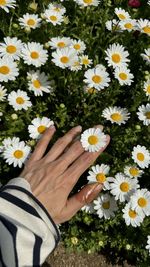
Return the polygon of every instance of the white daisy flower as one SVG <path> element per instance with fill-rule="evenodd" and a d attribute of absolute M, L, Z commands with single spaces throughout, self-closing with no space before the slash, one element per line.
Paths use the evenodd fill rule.
<path fill-rule="evenodd" d="M 66 9 L 63 5 L 56 3 L 51 3 L 48 5 L 48 9 L 53 12 L 56 12 L 62 15 L 64 15 L 66 13 Z"/>
<path fill-rule="evenodd" d="M 98 6 L 100 2 L 100 0 L 74 0 L 76 3 L 84 7 L 93 6 Z"/>
<path fill-rule="evenodd" d="M 32 106 L 32 104 L 29 97 L 28 97 L 26 92 L 19 89 L 17 91 L 13 91 L 8 95 L 8 99 L 9 105 L 11 105 L 16 111 L 19 110 L 23 110 L 21 109 L 27 110 L 28 108 Z"/>
<path fill-rule="evenodd" d="M 69 47 L 72 43 L 72 42 L 71 38 L 67 37 L 52 37 L 54 38 L 50 38 L 52 39 L 48 42 L 52 50 L 53 49 L 57 49 L 57 48 L 61 49 L 67 47 Z"/>
<path fill-rule="evenodd" d="M 98 92 L 98 90 L 96 88 L 87 86 L 84 86 L 83 89 L 85 93 L 93 94 Z"/>
<path fill-rule="evenodd" d="M 113 196 L 114 194 L 115 200 L 119 200 L 121 202 L 128 201 L 131 195 L 135 192 L 137 188 L 139 188 L 138 180 L 136 178 L 132 179 L 131 179 L 123 174 L 124 173 L 117 173 L 115 176 L 115 178 L 111 177 L 109 178 L 110 184 L 110 191 Z"/>
<path fill-rule="evenodd" d="M 150 235 L 148 235 L 147 238 L 147 244 L 145 248 L 149 250 L 149 255 L 150 253 Z M 150 6 L 150 3 L 149 4 Z"/>
<path fill-rule="evenodd" d="M 113 107 L 109 107 L 104 109 L 102 113 L 102 117 L 104 117 L 107 121 L 108 119 L 111 123 L 115 123 L 119 125 L 124 124 L 125 124 L 128 119 L 129 119 L 130 115 L 130 114 L 126 108 L 123 108 L 115 106 Z"/>
<path fill-rule="evenodd" d="M 84 65 L 85 68 L 89 67 L 90 65 L 91 67 L 92 62 L 93 64 L 92 59 L 90 59 L 89 60 L 88 55 L 81 55 L 79 58 L 81 65 Z"/>
<path fill-rule="evenodd" d="M 127 226 L 132 225 L 134 227 L 140 226 L 143 221 L 145 216 L 144 217 L 143 213 L 139 212 L 137 212 L 131 208 L 131 203 L 129 203 L 131 202 L 127 203 L 122 211 L 123 211 L 123 217 L 125 220 Z"/>
<path fill-rule="evenodd" d="M 54 26 L 59 25 L 63 22 L 63 16 L 62 14 L 55 11 L 55 12 L 51 10 L 47 9 L 44 14 L 46 21 L 52 23 Z"/>
<path fill-rule="evenodd" d="M 126 19 L 128 20 L 124 20 L 120 21 L 119 25 L 122 30 L 126 30 L 130 32 L 137 29 L 137 23 L 135 19 Z"/>
<path fill-rule="evenodd" d="M 119 22 L 121 21 L 118 21 L 115 19 L 111 20 L 106 21 L 105 26 L 106 24 L 106 28 L 110 31 L 122 32 L 121 27 L 120 29 L 120 25 Z"/>
<path fill-rule="evenodd" d="M 139 106 L 137 114 L 139 119 L 140 120 L 144 123 L 143 124 L 147 126 L 150 125 L 150 104 L 148 103 L 145 105 L 147 106 L 143 105 Z"/>
<path fill-rule="evenodd" d="M 119 82 L 121 86 L 125 85 L 129 85 L 130 86 L 133 81 L 134 76 L 132 75 L 134 74 L 130 73 L 130 71 L 126 66 L 122 66 L 120 67 L 116 67 L 114 71 L 114 75 L 116 79 L 118 79 Z"/>
<path fill-rule="evenodd" d="M 140 170 L 136 165 L 127 165 L 129 166 L 125 166 L 124 171 L 125 175 L 129 176 L 131 178 L 137 178 L 141 177 L 144 172 L 145 171 Z"/>
<path fill-rule="evenodd" d="M 5 87 L 0 85 L 0 101 L 4 101 L 7 95 L 7 89 L 3 88 Z"/>
<path fill-rule="evenodd" d="M 37 67 L 41 67 L 40 66 L 45 64 L 48 58 L 48 54 L 47 50 L 43 49 L 43 45 L 39 44 L 41 43 L 32 42 L 28 42 L 26 45 L 25 43 L 22 49 L 22 57 L 24 61 L 27 65 L 33 65 Z"/>
<path fill-rule="evenodd" d="M 13 59 L 8 59 L 0 58 L 0 82 L 8 82 L 10 80 L 15 80 L 16 78 L 19 74 L 19 70 L 17 66 L 17 63 L 12 60 Z"/>
<path fill-rule="evenodd" d="M 148 79 L 148 80 L 144 82 L 144 86 L 143 90 L 145 91 L 146 95 L 146 97 L 147 95 L 149 99 L 150 97 L 150 79 Z"/>
<path fill-rule="evenodd" d="M 38 69 L 35 73 L 35 71 L 31 71 L 27 73 L 28 83 L 29 90 L 33 91 L 35 96 L 43 96 L 43 92 L 48 93 L 50 93 L 52 90 L 51 83 L 52 82 L 48 81 L 48 77 L 44 72 L 40 72 Z"/>
<path fill-rule="evenodd" d="M 118 44 L 113 43 L 115 44 L 110 45 L 108 49 L 106 50 L 105 51 L 105 52 L 107 56 L 105 59 L 107 60 L 108 64 L 108 66 L 111 66 L 115 68 L 115 67 L 119 67 L 123 65 L 127 65 L 128 64 L 126 63 L 131 61 L 127 58 L 129 55 L 128 51 L 125 51 L 124 47 L 121 45 L 117 43 Z"/>
<path fill-rule="evenodd" d="M 6 161 L 9 165 L 13 164 L 14 167 L 20 166 L 18 167 L 21 168 L 23 164 L 26 160 L 28 157 L 30 153 L 31 149 L 30 147 L 26 145 L 24 141 L 20 141 L 22 142 L 12 144 L 12 145 L 4 149 L 3 156 Z"/>
<path fill-rule="evenodd" d="M 146 19 L 139 19 L 137 22 L 137 26 L 139 30 L 143 33 L 150 35 L 150 21 Z"/>
<path fill-rule="evenodd" d="M 77 53 L 78 54 L 82 54 L 86 48 L 86 46 L 84 42 L 80 40 L 72 40 L 71 48 L 75 50 Z"/>
<path fill-rule="evenodd" d="M 5 37 L 4 39 L 4 43 L 0 43 L 0 56 L 6 58 L 10 58 L 14 60 L 19 60 L 21 53 L 22 42 L 18 39 L 15 37 L 11 38 L 9 37 Z"/>
<path fill-rule="evenodd" d="M 75 61 L 78 61 L 78 57 L 76 52 L 72 49 L 67 47 L 62 49 L 57 49 L 56 51 L 52 53 L 52 58 L 53 56 L 52 60 L 55 64 L 55 65 L 60 67 L 60 68 L 64 69 L 68 67 L 72 66 Z"/>
<path fill-rule="evenodd" d="M 76 60 L 73 62 L 72 63 L 71 67 L 70 65 L 70 70 L 73 71 L 78 71 L 82 69 L 82 67 L 79 60 L 80 59 Z"/>
<path fill-rule="evenodd" d="M 81 134 L 81 138 L 80 140 L 82 145 L 85 150 L 85 151 L 94 152 L 98 151 L 105 146 L 107 142 L 107 138 L 105 134 L 104 134 L 100 128 L 90 128 L 86 130 Z"/>
<path fill-rule="evenodd" d="M 8 14 L 9 12 L 9 8 L 15 8 L 16 4 L 16 0 L 1 0 L 0 3 L 0 8 L 4 9 L 4 12 L 5 10 Z"/>
<path fill-rule="evenodd" d="M 54 125 L 54 122 L 48 118 L 46 117 L 39 118 L 38 116 L 38 118 L 34 118 L 31 122 L 32 124 L 28 126 L 29 136 L 34 139 L 39 139 L 45 131 L 48 128 L 53 125 Z"/>
<path fill-rule="evenodd" d="M 24 14 L 22 18 L 19 18 L 19 23 L 21 27 L 21 28 L 25 28 L 34 29 L 39 28 L 41 24 L 41 18 L 39 18 L 37 14 L 31 14 L 27 13 L 25 14 Z"/>
<path fill-rule="evenodd" d="M 99 165 L 97 164 L 96 166 L 92 166 L 88 173 L 87 179 L 89 184 L 92 183 L 98 182 L 103 184 L 104 185 L 103 190 L 109 190 L 110 188 L 109 184 L 109 180 L 107 176 L 109 172 L 110 168 L 108 165 L 103 164 Z"/>
<path fill-rule="evenodd" d="M 88 86 L 93 87 L 100 91 L 101 89 L 105 89 L 104 88 L 109 86 L 110 79 L 109 76 L 108 72 L 104 71 L 106 70 L 101 68 L 102 67 L 97 66 L 96 67 L 92 69 L 89 69 L 85 72 L 84 77 L 87 79 L 84 79 L 84 82 L 88 84 Z"/>
<path fill-rule="evenodd" d="M 147 216 L 150 216 L 150 193 L 147 189 L 143 188 L 141 189 L 139 189 L 132 195 L 130 200 L 132 209 L 133 209 L 137 212 L 142 213 Z"/>
<path fill-rule="evenodd" d="M 93 201 L 94 205 L 94 209 L 95 209 L 97 214 L 99 217 L 100 218 L 110 219 L 110 218 L 115 216 L 115 211 L 119 210 L 118 209 L 117 204 L 114 198 L 108 194 L 100 194 L 100 195 L 97 199 Z"/>
<path fill-rule="evenodd" d="M 115 13 L 120 20 L 125 20 L 130 19 L 130 17 L 129 13 L 124 10 L 125 9 L 119 8 L 115 8 Z"/>
<path fill-rule="evenodd" d="M 150 62 L 150 48 L 146 49 L 144 49 L 145 54 L 143 53 L 141 53 L 142 58 L 143 58 L 149 66 Z"/>
<path fill-rule="evenodd" d="M 146 148 L 145 146 L 138 145 L 134 147 L 132 153 L 132 158 L 136 164 L 137 163 L 142 169 L 144 168 L 148 168 L 148 167 L 150 163 L 150 153 Z"/>
<path fill-rule="evenodd" d="M 91 214 L 95 213 L 94 205 L 93 202 L 88 204 L 87 204 L 81 208 L 81 210 L 87 212 L 85 213 L 90 213 Z"/>

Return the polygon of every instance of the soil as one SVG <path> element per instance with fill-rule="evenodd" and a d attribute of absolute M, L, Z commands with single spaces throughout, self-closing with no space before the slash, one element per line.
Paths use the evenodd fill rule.
<path fill-rule="evenodd" d="M 60 243 L 56 249 L 54 251 L 47 259 L 45 263 L 44 263 L 42 267 L 136 267 L 135 265 L 131 265 L 125 261 L 119 264 L 119 263 L 114 265 L 114 264 L 111 263 L 110 260 L 106 259 L 106 257 L 100 254 L 88 254 L 85 252 L 80 253 L 78 252 L 71 252 L 71 253 L 66 251 L 62 243 Z"/>

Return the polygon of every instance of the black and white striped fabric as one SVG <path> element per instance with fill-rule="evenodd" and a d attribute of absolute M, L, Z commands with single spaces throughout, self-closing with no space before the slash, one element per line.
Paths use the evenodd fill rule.
<path fill-rule="evenodd" d="M 40 266 L 45 260 L 50 253 L 54 250 L 58 243 L 60 239 L 60 233 L 58 228 L 43 205 L 36 198 L 32 193 L 30 185 L 24 178 L 18 177 L 13 179 L 12 179 L 4 186 L 0 187 L 0 267 L 23 267 Z"/>

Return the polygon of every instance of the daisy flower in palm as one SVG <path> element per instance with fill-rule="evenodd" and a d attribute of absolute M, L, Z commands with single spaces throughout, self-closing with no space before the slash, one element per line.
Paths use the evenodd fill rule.
<path fill-rule="evenodd" d="M 9 8 L 15 8 L 16 4 L 16 0 L 0 0 L 0 8 L 1 8 L 8 13 L 9 13 Z"/>
<path fill-rule="evenodd" d="M 150 97 L 150 79 L 148 79 L 148 80 L 144 82 L 144 88 L 143 89 L 146 94 L 146 97 L 147 95 L 149 99 Z"/>
<path fill-rule="evenodd" d="M 24 14 L 22 18 L 19 18 L 19 23 L 21 27 L 22 28 L 26 28 L 35 29 L 40 27 L 41 23 L 41 18 L 37 17 L 39 16 L 35 14 L 31 14 L 28 13 Z"/>
<path fill-rule="evenodd" d="M 97 197 L 97 199 L 93 201 L 94 205 L 94 209 L 95 209 L 98 216 L 100 218 L 110 219 L 110 218 L 115 216 L 115 211 L 119 210 L 118 209 L 117 203 L 116 202 L 114 198 L 107 193 L 108 194 L 101 194 L 101 195 Z"/>
<path fill-rule="evenodd" d="M 141 177 L 144 172 L 145 171 L 140 170 L 136 165 L 127 165 L 126 167 L 125 165 L 124 171 L 125 175 L 129 176 L 131 178 L 137 178 Z"/>
<path fill-rule="evenodd" d="M 119 25 L 122 30 L 128 30 L 126 31 L 130 32 L 137 29 L 137 23 L 135 19 L 126 19 L 128 20 L 124 20 L 120 21 Z"/>
<path fill-rule="evenodd" d="M 141 33 L 146 33 L 144 34 L 150 35 L 150 21 L 146 19 L 139 19 L 137 22 L 137 26 L 139 31 L 141 31 Z"/>
<path fill-rule="evenodd" d="M 48 77 L 44 72 L 40 72 L 39 70 L 35 71 L 31 71 L 27 73 L 28 85 L 29 90 L 33 91 L 35 96 L 43 96 L 43 92 L 48 93 L 50 93 L 52 90 L 52 88 L 50 84 L 51 84 L 49 80 L 48 82 Z"/>
<path fill-rule="evenodd" d="M 75 50 L 77 53 L 78 54 L 82 54 L 86 48 L 85 43 L 83 41 L 79 40 L 72 40 L 71 48 Z"/>
<path fill-rule="evenodd" d="M 109 86 L 110 79 L 109 76 L 108 72 L 106 72 L 105 67 L 103 68 L 100 66 L 98 66 L 92 69 L 89 69 L 85 72 L 84 77 L 85 77 L 84 82 L 89 85 L 87 86 L 93 87 L 100 91 L 101 89 L 105 89 L 104 88 Z"/>
<path fill-rule="evenodd" d="M 91 66 L 92 62 L 93 64 L 92 59 L 90 59 L 89 60 L 88 55 L 81 55 L 80 57 L 79 55 L 79 59 L 81 64 L 82 65 L 86 68 L 90 66 Z"/>
<path fill-rule="evenodd" d="M 0 55 L 1 57 L 15 60 L 19 60 L 21 53 L 22 42 L 18 39 L 15 37 L 11 38 L 9 37 L 5 37 L 4 39 L 4 43 L 0 43 Z"/>
<path fill-rule="evenodd" d="M 108 190 L 110 189 L 109 182 L 109 177 L 107 177 L 108 173 L 109 173 L 110 167 L 107 165 L 103 164 L 99 165 L 97 164 L 96 166 L 92 166 L 88 173 L 87 179 L 89 182 L 87 183 L 93 183 L 98 182 L 103 184 L 104 185 L 103 190 Z"/>
<path fill-rule="evenodd" d="M 118 21 L 115 19 L 111 20 L 106 21 L 105 25 L 106 25 L 107 30 L 111 31 L 122 32 L 121 27 L 120 29 L 120 25 L 119 22 L 121 21 Z"/>
<path fill-rule="evenodd" d="M 132 75 L 134 74 L 130 73 L 130 70 L 125 66 L 119 66 L 121 67 L 116 67 L 114 71 L 114 75 L 116 79 L 118 79 L 119 82 L 121 86 L 125 85 L 129 85 L 130 86 L 133 81 L 134 76 Z"/>
<path fill-rule="evenodd" d="M 128 51 L 125 51 L 124 47 L 121 45 L 117 43 L 118 44 L 113 43 L 115 44 L 110 45 L 108 49 L 106 50 L 105 51 L 106 55 L 107 55 L 105 59 L 107 60 L 108 64 L 108 66 L 111 66 L 115 68 L 124 65 L 126 66 L 130 60 L 127 58 L 129 55 Z"/>
<path fill-rule="evenodd" d="M 78 57 L 76 52 L 74 51 L 75 50 L 67 47 L 62 49 L 57 49 L 56 51 L 52 53 L 52 58 L 53 56 L 52 61 L 56 64 L 54 65 L 58 66 L 63 69 L 67 68 L 71 66 L 72 66 L 75 61 L 78 61 Z"/>
<path fill-rule="evenodd" d="M 129 13 L 124 10 L 125 9 L 119 8 L 115 8 L 115 13 L 120 20 L 125 20 L 130 19 L 130 17 Z"/>
<path fill-rule="evenodd" d="M 30 153 L 31 149 L 28 145 L 26 145 L 24 141 L 20 141 L 22 142 L 15 143 L 11 145 L 4 149 L 3 156 L 6 161 L 9 165 L 13 164 L 14 167 L 20 166 L 18 167 L 21 168 L 23 164 L 26 160 L 28 157 Z"/>
<path fill-rule="evenodd" d="M 150 193 L 147 189 L 143 188 L 141 189 L 139 189 L 132 195 L 130 200 L 132 209 L 133 209 L 137 212 L 142 213 L 147 216 L 149 216 L 150 214 Z"/>
<path fill-rule="evenodd" d="M 146 49 L 144 49 L 144 52 L 146 53 L 141 53 L 142 58 L 143 58 L 149 66 L 150 62 L 150 48 Z"/>
<path fill-rule="evenodd" d="M 144 123 L 143 124 L 147 126 L 150 125 L 150 104 L 148 103 L 145 105 L 147 106 L 143 105 L 139 106 L 137 114 L 139 119 L 140 120 Z"/>
<path fill-rule="evenodd" d="M 107 141 L 107 137 L 102 131 L 100 128 L 90 128 L 86 130 L 81 134 L 81 138 L 80 140 L 82 145 L 85 150 L 85 151 L 94 152 L 98 151 L 105 146 L 106 146 Z"/>
<path fill-rule="evenodd" d="M 61 13 L 47 9 L 48 10 L 45 10 L 44 16 L 47 22 L 49 22 L 53 24 L 54 26 L 59 25 L 63 22 L 63 15 Z"/>
<path fill-rule="evenodd" d="M 126 108 L 123 108 L 115 106 L 113 107 L 109 107 L 104 109 L 102 113 L 102 117 L 104 117 L 107 121 L 108 119 L 111 123 L 115 123 L 119 125 L 124 124 L 125 124 L 127 120 L 128 120 L 130 116 L 129 116 L 130 114 Z"/>
<path fill-rule="evenodd" d="M 131 203 L 129 203 L 131 202 L 127 203 L 122 211 L 123 211 L 123 217 L 125 220 L 125 222 L 127 226 L 132 225 L 134 227 L 140 226 L 143 221 L 145 216 L 144 215 L 143 213 L 135 211 L 135 210 L 131 208 Z"/>
<path fill-rule="evenodd" d="M 0 101 L 4 101 L 7 95 L 7 89 L 3 88 L 5 87 L 0 85 Z"/>
<path fill-rule="evenodd" d="M 50 3 L 48 6 L 48 10 L 53 11 L 51 12 L 56 12 L 62 15 L 64 15 L 66 13 L 66 9 L 63 5 L 56 3 Z"/>
<path fill-rule="evenodd" d="M 47 50 L 43 49 L 43 45 L 39 44 L 41 43 L 31 42 L 26 43 L 28 44 L 24 44 L 24 45 L 21 52 L 22 56 L 22 57 L 24 61 L 27 65 L 34 65 L 36 67 L 40 67 L 40 66 L 45 64 L 48 58 L 48 54 Z"/>
<path fill-rule="evenodd" d="M 150 235 L 148 235 L 147 238 L 147 244 L 145 248 L 149 250 L 149 255 L 150 253 Z M 149 2 L 149 4 L 150 4 L 150 3 Z"/>
<path fill-rule="evenodd" d="M 30 106 L 31 108 L 32 104 L 29 97 L 28 96 L 26 92 L 19 89 L 17 91 L 13 91 L 8 95 L 8 99 L 9 105 L 11 105 L 16 111 L 19 110 L 23 110 L 21 109 L 27 110 Z"/>
<path fill-rule="evenodd" d="M 138 164 L 138 166 L 142 168 L 142 169 L 144 168 L 148 168 L 148 167 L 150 163 L 150 153 L 146 148 L 145 146 L 138 145 L 134 147 L 132 153 L 132 158 L 134 161 L 134 162 Z"/>
<path fill-rule="evenodd" d="M 98 5 L 100 2 L 100 0 L 74 0 L 76 3 L 84 7 L 93 6 L 98 6 Z"/>
<path fill-rule="evenodd" d="M 81 210 L 87 212 L 85 213 L 90 213 L 91 214 L 95 213 L 94 205 L 93 202 L 88 204 L 87 204 L 81 208 Z"/>
<path fill-rule="evenodd" d="M 13 59 L 8 59 L 0 58 L 0 82 L 8 82 L 10 80 L 15 80 L 16 78 L 19 74 L 19 70 L 17 66 L 17 63 L 12 60 Z"/>
<path fill-rule="evenodd" d="M 47 117 L 44 117 L 40 118 L 35 118 L 31 121 L 31 125 L 28 126 L 29 136 L 34 139 L 39 139 L 45 131 L 49 127 L 54 125 L 54 122 L 48 118 Z"/>
<path fill-rule="evenodd" d="M 109 178 L 110 184 L 110 191 L 113 196 L 114 194 L 115 199 L 120 201 L 121 202 L 125 202 L 123 201 L 129 200 L 130 196 L 135 192 L 137 188 L 139 188 L 138 180 L 136 178 L 132 179 L 131 179 L 123 174 L 124 173 L 117 173 L 115 176 L 115 178 L 111 177 Z"/>
<path fill-rule="evenodd" d="M 72 43 L 72 42 L 71 38 L 67 37 L 52 37 L 54 38 L 50 38 L 52 39 L 48 42 L 52 50 L 53 49 L 57 49 L 57 48 L 61 49 L 67 47 L 69 47 Z"/>

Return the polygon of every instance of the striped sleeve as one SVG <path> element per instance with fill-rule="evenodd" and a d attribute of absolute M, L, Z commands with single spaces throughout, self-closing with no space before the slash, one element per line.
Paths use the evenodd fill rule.
<path fill-rule="evenodd" d="M 0 186 L 0 267 L 19 267 L 40 266 L 44 262 L 47 257 L 56 247 L 60 239 L 60 233 L 58 228 L 43 205 L 32 193 L 30 185 L 24 178 L 18 177 L 13 179 L 12 179 L 4 186 Z"/>

